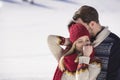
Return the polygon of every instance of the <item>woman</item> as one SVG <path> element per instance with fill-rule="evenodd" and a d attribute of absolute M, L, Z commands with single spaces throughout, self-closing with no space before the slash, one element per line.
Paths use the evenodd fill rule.
<path fill-rule="evenodd" d="M 68 40 L 68 39 L 66 39 L 60 36 L 53 35 L 49 35 L 48 38 L 48 44 L 50 49 L 53 53 L 58 62 L 58 66 L 55 73 L 53 80 L 96 80 L 96 78 L 99 73 L 101 69 L 101 63 L 99 59 L 94 57 L 94 52 L 93 47 L 89 44 L 91 44 L 90 40 L 90 36 L 88 31 L 87 30 L 83 25 L 79 24 L 77 24 L 73 23 L 69 25 L 70 43 L 71 41 L 72 45 L 68 45 L 70 44 Z M 65 49 L 64 49 L 59 45 L 64 45 L 68 47 Z"/>

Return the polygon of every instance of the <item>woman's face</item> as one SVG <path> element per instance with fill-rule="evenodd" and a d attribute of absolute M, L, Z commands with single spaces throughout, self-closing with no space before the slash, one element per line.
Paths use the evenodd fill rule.
<path fill-rule="evenodd" d="M 75 47 L 77 51 L 82 52 L 83 52 L 83 46 L 89 45 L 91 43 L 89 37 L 87 36 L 83 36 L 79 38 L 75 41 Z"/>

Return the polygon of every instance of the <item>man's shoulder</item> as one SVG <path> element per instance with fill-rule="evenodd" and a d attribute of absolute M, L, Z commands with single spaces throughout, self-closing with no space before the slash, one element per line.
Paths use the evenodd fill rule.
<path fill-rule="evenodd" d="M 119 36 L 111 32 L 110 33 L 103 41 L 103 42 L 107 42 L 108 44 L 108 42 L 113 43 L 120 42 L 120 40 Z"/>
<path fill-rule="evenodd" d="M 120 40 L 120 37 L 114 33 L 111 32 L 109 36 L 107 36 L 115 40 Z"/>
<path fill-rule="evenodd" d="M 112 44 L 117 45 L 120 44 L 120 37 L 114 33 L 111 32 L 108 36 L 104 41 L 107 42 L 114 43 Z M 119 45 L 119 46 L 120 46 L 120 45 Z"/>

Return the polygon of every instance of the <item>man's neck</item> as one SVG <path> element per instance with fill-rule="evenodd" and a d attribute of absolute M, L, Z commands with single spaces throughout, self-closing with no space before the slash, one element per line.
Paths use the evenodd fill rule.
<path fill-rule="evenodd" d="M 99 33 L 105 28 L 99 25 L 98 29 L 96 29 L 96 33 L 91 39 L 92 43 L 94 41 L 99 34 Z"/>
<path fill-rule="evenodd" d="M 99 33 L 105 28 L 101 26 L 99 30 L 96 34 L 95 37 L 99 35 Z"/>

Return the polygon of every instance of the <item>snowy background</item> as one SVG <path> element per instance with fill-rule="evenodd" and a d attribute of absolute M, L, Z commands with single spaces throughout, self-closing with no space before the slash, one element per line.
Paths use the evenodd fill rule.
<path fill-rule="evenodd" d="M 35 1 L 34 5 L 27 2 L 23 2 L 22 0 L 0 0 L 0 80 L 52 80 L 53 75 L 57 65 L 57 63 L 49 49 L 47 45 L 47 36 L 50 34 L 62 35 L 63 36 L 68 37 L 68 34 L 67 25 L 72 18 L 74 12 L 81 6 L 86 4 L 94 7 L 98 10 L 100 18 L 100 23 L 105 26 L 108 26 L 110 30 L 119 36 L 120 36 L 120 0 L 33 0 Z"/>

